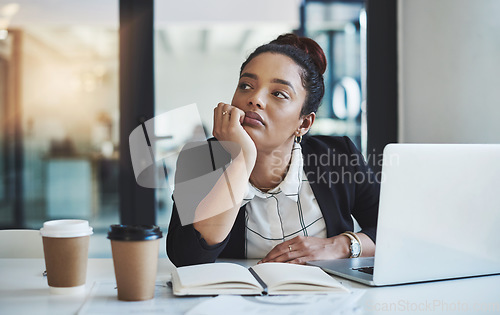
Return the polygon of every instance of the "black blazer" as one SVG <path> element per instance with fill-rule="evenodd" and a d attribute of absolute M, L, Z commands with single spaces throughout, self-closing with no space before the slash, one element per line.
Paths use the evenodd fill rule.
<path fill-rule="evenodd" d="M 379 193 L 380 187 L 375 175 L 367 165 L 362 155 L 349 138 L 345 137 L 313 136 L 303 137 L 301 144 L 304 161 L 304 170 L 323 215 L 326 225 L 327 237 L 332 237 L 344 232 L 353 230 L 353 223 L 351 214 L 355 217 L 361 227 L 363 232 L 375 242 L 378 211 Z M 245 240 L 246 236 L 245 217 L 245 206 L 241 207 L 231 231 L 225 240 L 218 244 L 209 246 L 191 223 L 182 227 L 177 208 L 174 202 L 171 219 L 167 236 L 167 254 L 171 261 L 177 266 L 214 262 L 218 257 L 229 258 L 245 258 Z M 196 161 L 181 152 L 178 161 L 177 169 L 193 170 L 187 175 L 176 174 L 176 182 L 181 182 L 220 167 L 230 161 L 229 155 L 218 145 L 216 139 L 210 139 L 210 151 L 219 152 L 219 158 L 213 164 L 209 157 L 205 163 L 200 161 L 200 156 L 208 156 L 199 150 L 188 155 L 195 157 Z M 201 200 L 193 200 L 192 207 L 196 206 Z M 174 201 L 177 195 L 174 191 Z"/>

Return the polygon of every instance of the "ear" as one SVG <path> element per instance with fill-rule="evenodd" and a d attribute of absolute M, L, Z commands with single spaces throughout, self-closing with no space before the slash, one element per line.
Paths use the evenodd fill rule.
<path fill-rule="evenodd" d="M 316 113 L 312 112 L 311 113 L 302 117 L 302 122 L 298 129 L 297 128 L 296 136 L 302 136 L 306 134 L 308 132 L 312 125 L 315 119 L 315 114 Z"/>

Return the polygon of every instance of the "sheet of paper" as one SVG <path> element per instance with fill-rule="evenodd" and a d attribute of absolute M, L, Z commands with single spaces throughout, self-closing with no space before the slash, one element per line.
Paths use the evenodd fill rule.
<path fill-rule="evenodd" d="M 95 282 L 87 299 L 79 311 L 78 315 L 90 314 L 97 315 L 113 315 L 142 314 L 184 314 L 190 309 L 200 303 L 211 298 L 203 297 L 179 298 L 173 296 L 171 288 L 166 285 L 165 281 L 156 282 L 155 296 L 153 300 L 135 302 L 119 301 L 117 297 L 116 282 Z"/>
<path fill-rule="evenodd" d="M 365 291 L 363 290 L 353 290 L 348 294 L 339 294 L 284 296 L 253 296 L 247 297 L 228 295 L 221 295 L 200 303 L 188 311 L 185 315 L 210 315 L 255 314 L 263 315 L 290 314 L 318 314 L 331 312 L 335 309 L 335 314 L 360 314 L 363 308 L 357 303 Z"/>

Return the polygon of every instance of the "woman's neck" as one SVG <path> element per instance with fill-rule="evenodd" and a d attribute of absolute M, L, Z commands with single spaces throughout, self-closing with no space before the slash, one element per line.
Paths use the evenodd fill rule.
<path fill-rule="evenodd" d="M 268 152 L 264 152 L 258 151 L 255 166 L 250 176 L 250 182 L 261 191 L 267 191 L 272 189 L 279 185 L 283 180 L 287 173 L 291 159 L 291 155 L 293 146 L 293 140 L 273 150 Z"/>

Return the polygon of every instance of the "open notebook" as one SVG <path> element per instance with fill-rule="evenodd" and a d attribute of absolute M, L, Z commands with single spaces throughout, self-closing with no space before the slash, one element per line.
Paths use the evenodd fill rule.
<path fill-rule="evenodd" d="M 212 263 L 177 268 L 172 277 L 173 295 L 216 295 L 223 294 L 256 295 L 306 294 L 317 293 L 348 292 L 350 291 L 336 280 L 317 267 L 282 263 L 266 263 L 257 265 L 248 269 L 240 265 L 232 263 Z"/>

